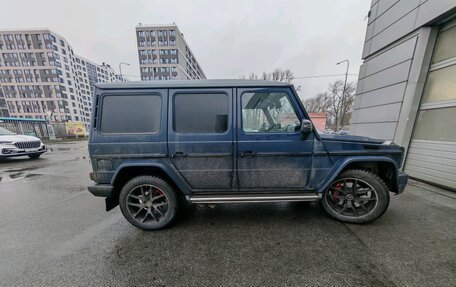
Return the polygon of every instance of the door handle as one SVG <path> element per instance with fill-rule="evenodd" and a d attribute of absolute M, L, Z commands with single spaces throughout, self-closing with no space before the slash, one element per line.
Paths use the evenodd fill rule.
<path fill-rule="evenodd" d="M 182 152 L 175 152 L 175 153 L 170 155 L 171 158 L 186 157 L 187 155 L 186 153 Z"/>
<path fill-rule="evenodd" d="M 250 151 L 244 151 L 246 152 L 242 152 L 238 155 L 240 155 L 240 157 L 252 157 L 256 155 L 256 152 Z"/>

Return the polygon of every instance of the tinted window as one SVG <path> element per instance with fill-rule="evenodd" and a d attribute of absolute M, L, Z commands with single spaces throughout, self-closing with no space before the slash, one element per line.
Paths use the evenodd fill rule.
<path fill-rule="evenodd" d="M 174 99 L 174 131 L 184 133 L 223 133 L 227 131 L 228 127 L 228 111 L 229 104 L 228 95 L 220 93 L 218 94 L 177 94 Z"/>
<path fill-rule="evenodd" d="M 292 106 L 286 93 L 280 93 L 269 92 L 265 93 L 257 92 L 258 93 L 249 92 L 242 94 L 242 121 L 243 131 L 253 133 L 272 133 L 277 132 L 282 133 L 299 131 L 300 127 L 300 122 Z"/>
<path fill-rule="evenodd" d="M 128 95 L 126 96 L 105 96 L 103 99 L 101 119 L 101 132 L 106 133 L 155 133 L 159 132 L 161 111 L 161 98 L 157 95 Z"/>

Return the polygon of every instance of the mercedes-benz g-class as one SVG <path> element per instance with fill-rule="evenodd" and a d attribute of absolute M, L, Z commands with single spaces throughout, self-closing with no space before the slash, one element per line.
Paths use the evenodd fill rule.
<path fill-rule="evenodd" d="M 126 219 L 135 226 L 147 230 L 159 229 L 171 224 L 179 207 L 179 196 L 191 203 L 240 203 L 314 201 L 320 200 L 327 213 L 334 218 L 345 222 L 362 223 L 374 220 L 386 212 L 390 199 L 390 192 L 397 194 L 403 192 L 408 177 L 400 169 L 405 150 L 392 142 L 356 136 L 324 135 L 315 129 L 292 84 L 268 81 L 232 80 L 202 80 L 198 81 L 159 81 L 100 84 L 94 97 L 89 144 L 89 150 L 93 172 L 89 175 L 96 184 L 87 188 L 93 195 L 105 197 L 107 211 L 118 205 Z"/>

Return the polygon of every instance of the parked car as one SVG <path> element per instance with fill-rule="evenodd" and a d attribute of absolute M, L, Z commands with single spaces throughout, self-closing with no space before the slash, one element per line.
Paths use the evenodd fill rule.
<path fill-rule="evenodd" d="M 293 86 L 286 83 L 267 81 L 225 80 L 203 80 L 199 81 L 160 81 L 99 84 L 94 100 L 89 145 L 89 151 L 93 171 L 89 176 L 96 184 L 87 188 L 94 196 L 106 197 L 106 211 L 110 210 L 119 204 L 123 214 L 130 223 L 144 230 L 153 230 L 167 226 L 172 222 L 179 208 L 178 198 L 182 197 L 191 203 L 237 203 L 321 201 L 326 212 L 335 219 L 351 223 L 363 223 L 372 221 L 382 215 L 388 207 L 391 192 L 398 194 L 404 190 L 408 177 L 400 169 L 405 150 L 392 142 L 356 136 L 324 135 L 316 132 Z"/>
<path fill-rule="evenodd" d="M 342 135 L 349 135 L 350 133 L 350 131 L 348 130 L 339 130 L 337 133 L 337 134 Z"/>
<path fill-rule="evenodd" d="M 40 157 L 43 153 L 47 151 L 46 147 L 40 139 L 36 137 L 27 135 L 19 135 L 4 128 L 0 127 L 0 160 L 8 157 L 27 156 L 32 159 L 36 159 Z"/>

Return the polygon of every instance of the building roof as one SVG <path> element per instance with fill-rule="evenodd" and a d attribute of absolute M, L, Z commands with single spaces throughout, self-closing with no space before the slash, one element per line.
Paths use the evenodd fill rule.
<path fill-rule="evenodd" d="M 219 79 L 215 80 L 170 80 L 138 81 L 119 82 L 109 83 L 99 83 L 95 85 L 101 89 L 107 89 L 130 88 L 134 89 L 137 88 L 190 88 L 213 87 L 262 87 L 266 86 L 270 87 L 274 86 L 287 87 L 291 86 L 293 84 L 276 81 L 256 80 L 230 79 Z"/>

